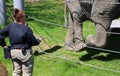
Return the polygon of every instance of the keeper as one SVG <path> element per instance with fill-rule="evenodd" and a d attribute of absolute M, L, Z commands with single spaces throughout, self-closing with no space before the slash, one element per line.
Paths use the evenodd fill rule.
<path fill-rule="evenodd" d="M 5 28 L 1 30 L 0 31 L 0 43 L 4 44 L 1 46 L 5 46 L 6 44 L 4 40 L 6 36 L 7 38 L 8 36 L 11 45 L 10 50 L 11 54 L 11 58 L 13 65 L 13 76 L 32 76 L 33 69 L 34 63 L 34 61 L 32 49 L 31 47 L 35 45 L 38 45 L 40 42 L 40 40 L 35 38 L 35 36 L 34 36 L 32 31 L 29 27 L 25 25 L 26 20 L 26 16 L 24 12 L 25 11 L 22 11 L 18 9 L 15 8 L 14 11 L 14 17 L 16 21 L 16 22 L 11 23 Z M 1 41 L 2 40 L 4 41 Z"/>

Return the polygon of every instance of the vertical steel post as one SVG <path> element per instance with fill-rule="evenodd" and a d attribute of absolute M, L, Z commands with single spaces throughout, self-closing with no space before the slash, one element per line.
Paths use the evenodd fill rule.
<path fill-rule="evenodd" d="M 0 0 L 0 25 L 2 25 L 6 23 L 6 12 L 5 7 L 6 9 L 5 0 Z"/>
<path fill-rule="evenodd" d="M 20 10 L 24 10 L 24 0 L 13 0 L 14 4 L 14 8 L 16 8 Z"/>

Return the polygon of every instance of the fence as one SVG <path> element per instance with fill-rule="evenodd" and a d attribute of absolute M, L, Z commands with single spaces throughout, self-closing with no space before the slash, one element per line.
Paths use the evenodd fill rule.
<path fill-rule="evenodd" d="M 55 56 L 48 55 L 50 54 L 44 51 L 40 51 L 40 53 L 42 53 L 47 54 L 49 58 L 56 57 L 66 60 L 77 63 L 83 64 L 83 65 L 92 67 L 100 69 L 107 70 L 114 72 L 120 73 L 120 70 L 117 70 L 113 69 L 100 66 L 89 64 L 82 61 L 77 61 L 73 59 L 69 59 L 64 57 L 61 56 L 63 55 L 59 56 L 61 55 L 57 56 L 59 55 L 53 55 Z M 48 47 L 48 49 L 51 48 L 51 47 L 47 41 L 45 40 L 49 38 L 50 38 L 56 42 L 57 46 L 59 43 L 56 41 L 53 39 L 55 38 L 53 38 L 52 37 L 52 36 L 57 34 L 57 35 L 62 32 L 64 31 L 62 30 L 58 31 L 57 29 L 57 32 L 50 34 L 48 32 L 48 36 L 43 36 L 45 37 L 41 36 L 39 32 L 40 31 L 35 30 L 37 28 L 32 28 L 39 34 L 38 38 L 39 37 L 43 38 L 42 39 Z M 68 27 L 66 27 L 63 25 L 51 22 L 39 19 L 29 16 L 29 19 L 31 19 L 39 23 L 41 23 L 50 24 L 50 25 L 64 28 L 65 30 L 70 28 Z M 100 50 L 107 52 L 113 53 L 120 54 L 120 52 L 119 51 L 104 49 L 99 48 L 88 46 L 86 47 L 90 48 Z M 120 33 L 110 32 L 103 32 L 105 33 L 111 34 L 120 35 Z M 40 46 L 38 46 L 37 49 L 40 50 L 38 49 L 45 50 Z M 10 14 L 12 15 L 11 11 L 9 7 L 6 8 L 8 9 Z M 93 30 L 87 29 L 87 31 L 91 31 Z M 120 3 L 114 3 L 115 4 L 120 4 Z M 113 4 L 112 2 L 109 4 Z M 98 32 L 102 32 L 103 31 L 100 31 Z M 75 0 L 71 0 L 71 1 L 73 1 Z M 69 1 L 70 1 L 70 0 L 66 0 Z M 103 2 L 102 4 L 104 4 Z M 61 41 L 63 41 L 62 39 Z"/>

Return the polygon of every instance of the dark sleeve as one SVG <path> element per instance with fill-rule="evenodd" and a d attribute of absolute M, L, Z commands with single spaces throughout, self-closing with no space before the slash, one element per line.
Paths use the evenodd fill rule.
<path fill-rule="evenodd" d="M 5 46 L 6 45 L 5 41 L 5 37 L 9 36 L 8 35 L 8 27 L 5 28 L 1 30 L 0 31 L 0 44 L 1 46 Z"/>
<path fill-rule="evenodd" d="M 27 28 L 27 32 L 28 42 L 31 46 L 37 45 L 41 42 L 38 38 L 37 40 L 33 34 L 32 30 L 29 28 Z"/>

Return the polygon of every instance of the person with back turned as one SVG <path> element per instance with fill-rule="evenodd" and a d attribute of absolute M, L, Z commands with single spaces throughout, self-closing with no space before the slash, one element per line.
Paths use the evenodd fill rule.
<path fill-rule="evenodd" d="M 11 45 L 10 50 L 11 55 L 11 59 L 13 63 L 13 76 L 32 76 L 33 68 L 34 64 L 34 60 L 33 56 L 32 49 L 31 47 L 35 45 L 38 45 L 40 42 L 40 40 L 35 38 L 35 36 L 34 36 L 32 31 L 29 27 L 25 25 L 26 20 L 26 16 L 24 12 L 25 11 L 22 11 L 18 9 L 15 8 L 14 11 L 14 17 L 16 21 L 16 22 L 11 23 L 5 28 L 1 30 L 0 31 L 0 43 L 1 41 L 3 48 L 6 44 L 4 40 L 6 36 L 7 38 L 8 36 Z"/>

